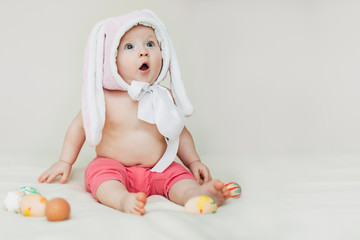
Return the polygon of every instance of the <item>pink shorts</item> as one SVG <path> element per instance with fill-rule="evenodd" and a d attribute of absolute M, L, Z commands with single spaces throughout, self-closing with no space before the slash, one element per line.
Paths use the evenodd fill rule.
<path fill-rule="evenodd" d="M 97 200 L 96 192 L 101 183 L 110 180 L 117 180 L 124 184 L 129 192 L 144 192 L 147 196 L 154 195 L 161 195 L 169 198 L 168 193 L 171 187 L 177 182 L 184 179 L 194 179 L 194 178 L 190 171 L 178 163 L 174 162 L 166 169 L 161 173 L 151 172 L 151 168 L 145 168 L 137 166 L 126 167 L 118 161 L 108 158 L 96 157 L 88 166 L 85 172 L 85 182 L 86 190 L 90 192 L 95 198 Z"/>

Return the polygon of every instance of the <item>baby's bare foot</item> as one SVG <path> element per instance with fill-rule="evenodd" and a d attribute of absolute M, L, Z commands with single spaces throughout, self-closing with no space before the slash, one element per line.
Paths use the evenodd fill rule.
<path fill-rule="evenodd" d="M 143 215 L 145 213 L 146 195 L 146 194 L 142 192 L 137 192 L 139 193 L 129 193 L 121 199 L 121 211 L 132 214 L 137 215 Z"/>
<path fill-rule="evenodd" d="M 202 190 L 201 189 L 201 194 L 211 197 L 216 202 L 218 206 L 222 205 L 230 196 L 230 191 L 226 188 L 224 183 L 220 181 L 215 179 L 216 180 L 210 180 L 212 181 L 206 183 L 201 186 Z"/>

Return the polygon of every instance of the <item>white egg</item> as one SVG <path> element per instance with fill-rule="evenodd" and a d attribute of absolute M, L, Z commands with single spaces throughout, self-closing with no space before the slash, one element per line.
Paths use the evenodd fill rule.
<path fill-rule="evenodd" d="M 20 213 L 20 205 L 19 205 L 22 195 L 17 191 L 10 191 L 12 192 L 8 192 L 4 200 L 4 209 L 7 211 L 14 213 Z"/>
<path fill-rule="evenodd" d="M 35 193 L 40 194 L 40 193 L 36 188 L 29 186 L 24 186 L 16 190 L 8 192 L 4 200 L 4 209 L 7 211 L 14 213 L 20 213 L 20 202 L 23 197 L 29 194 Z"/>

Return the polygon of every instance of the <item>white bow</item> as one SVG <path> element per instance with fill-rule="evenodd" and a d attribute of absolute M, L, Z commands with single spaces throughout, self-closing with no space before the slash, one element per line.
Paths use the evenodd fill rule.
<path fill-rule="evenodd" d="M 167 148 L 163 156 L 151 170 L 154 172 L 163 172 L 174 160 L 178 151 L 179 141 L 179 137 L 185 125 L 185 117 L 183 111 L 178 107 L 174 103 L 171 95 L 167 89 L 161 86 L 157 85 L 152 86 L 145 82 L 133 81 L 127 90 L 129 95 L 134 101 L 139 101 L 138 108 L 138 118 L 151 124 L 156 124 L 159 131 L 165 138 L 167 143 Z"/>

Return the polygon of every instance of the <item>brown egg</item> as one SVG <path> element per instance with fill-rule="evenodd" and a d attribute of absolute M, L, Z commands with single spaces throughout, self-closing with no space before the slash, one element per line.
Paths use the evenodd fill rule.
<path fill-rule="evenodd" d="M 48 202 L 45 209 L 45 214 L 48 220 L 51 221 L 60 221 L 68 219 L 70 215 L 70 206 L 68 202 L 65 199 L 61 198 L 55 198 L 48 201 Z"/>

